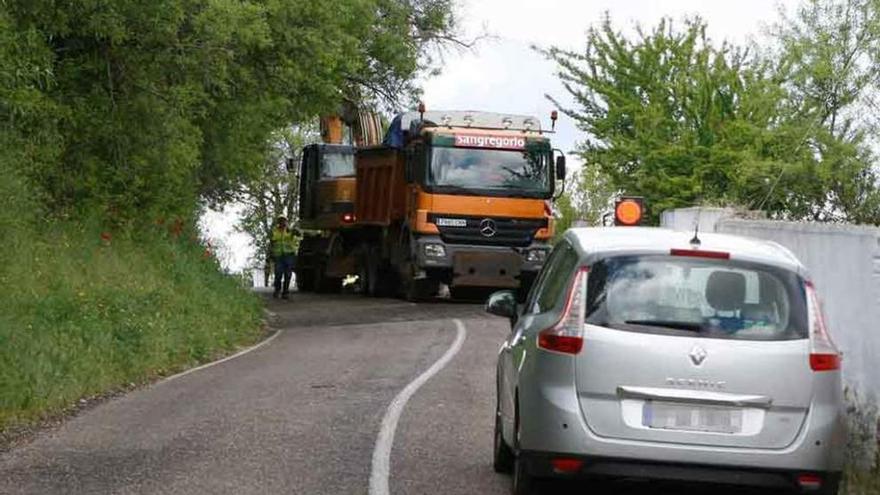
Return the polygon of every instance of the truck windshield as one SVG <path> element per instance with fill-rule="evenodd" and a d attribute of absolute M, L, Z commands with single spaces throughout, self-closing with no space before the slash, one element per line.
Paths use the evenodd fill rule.
<path fill-rule="evenodd" d="M 496 191 L 506 195 L 522 195 L 534 197 L 545 197 L 552 193 L 549 168 L 550 154 L 546 149 L 514 150 L 506 150 L 442 147 L 432 147 L 430 165 L 431 185 L 441 188 L 462 188 L 479 191 Z"/>
<path fill-rule="evenodd" d="M 330 179 L 344 177 L 351 177 L 355 175 L 354 162 L 354 155 L 350 153 L 337 153 L 325 151 L 322 156 L 321 179 Z"/>

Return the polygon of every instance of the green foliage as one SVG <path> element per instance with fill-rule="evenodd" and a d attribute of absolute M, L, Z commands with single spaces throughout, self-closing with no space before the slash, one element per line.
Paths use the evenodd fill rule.
<path fill-rule="evenodd" d="M 85 217 L 97 212 L 111 225 L 126 226 L 173 215 L 189 218 L 197 212 L 199 199 L 227 199 L 240 183 L 258 176 L 275 130 L 337 108 L 344 99 L 388 101 L 414 89 L 413 82 L 425 69 L 431 50 L 453 36 L 454 22 L 450 0 L 347 0 L 329 3 L 306 0 L 160 0 L 149 2 L 130 0 L 79 0 L 62 4 L 51 0 L 5 0 L 0 6 L 2 102 L 0 121 L 3 142 L 23 138 L 23 153 L 35 154 L 25 168 L 27 177 L 47 195 L 46 206 L 55 214 Z"/>
<path fill-rule="evenodd" d="M 604 226 L 605 217 L 612 210 L 615 191 L 608 177 L 600 169 L 596 163 L 585 163 L 572 177 L 573 182 L 568 193 L 571 198 L 571 203 L 576 212 L 575 217 L 590 226 Z"/>
<path fill-rule="evenodd" d="M 876 187 L 877 177 L 872 165 L 877 158 L 872 149 L 877 143 L 876 97 L 880 72 L 880 4 L 877 0 L 806 0 L 791 17 L 784 17 L 771 31 L 779 49 L 779 72 L 791 104 L 802 117 L 811 119 L 822 131 L 809 143 L 820 165 L 816 173 L 821 177 L 827 204 L 813 206 L 812 218 L 823 220 L 844 220 L 860 223 L 877 223 L 880 218 L 880 206 Z"/>
<path fill-rule="evenodd" d="M 98 228 L 70 223 L 46 225 L 38 230 L 18 229 L 14 243 L 5 243 L 0 261 L 0 298 L 4 309 L 0 316 L 0 425 L 0 430 L 62 410 L 82 397 L 150 379 L 212 358 L 255 340 L 260 336 L 261 305 L 257 297 L 241 290 L 238 281 L 220 273 L 216 263 L 198 243 L 174 239 L 161 230 L 128 238 L 102 239 Z"/>
<path fill-rule="evenodd" d="M 560 239 L 567 229 L 571 228 L 578 219 L 576 208 L 573 206 L 570 194 L 567 192 L 561 195 L 555 202 L 556 213 L 555 233 L 555 240 Z"/>
<path fill-rule="evenodd" d="M 338 108 L 345 99 L 385 104 L 415 90 L 413 81 L 429 67 L 431 51 L 455 38 L 451 0 L 344 0 L 336 3 L 305 0 L 71 0 L 0 0 L 0 237 L 0 427 L 59 410 L 78 398 L 204 360 L 258 337 L 259 301 L 226 276 L 198 244 L 170 238 L 154 223 L 175 217 L 181 226 L 193 225 L 203 203 L 231 198 L 265 174 L 265 163 L 279 164 L 279 130 Z M 102 231 L 113 237 L 109 243 L 99 240 Z"/>
<path fill-rule="evenodd" d="M 841 219 L 880 220 L 869 207 L 876 202 L 875 176 L 870 166 L 871 151 L 859 141 L 843 141 L 827 129 L 790 94 L 777 62 L 750 55 L 747 50 L 725 43 L 714 45 L 706 34 L 706 24 L 700 19 L 687 20 L 680 28 L 666 18 L 649 32 L 640 28 L 632 39 L 615 30 L 609 17 L 588 31 L 586 51 L 579 53 L 552 48 L 544 53 L 559 65 L 559 77 L 576 102 L 576 108 L 563 109 L 588 136 L 578 147 L 591 178 L 598 172 L 608 180 L 592 189 L 645 195 L 650 218 L 655 221 L 662 210 L 697 204 L 736 205 L 765 209 L 782 218 L 828 220 Z"/>
<path fill-rule="evenodd" d="M 242 184 L 236 196 L 237 201 L 244 206 L 238 228 L 252 237 L 255 247 L 255 259 L 251 260 L 251 266 L 263 268 L 269 248 L 269 242 L 275 219 L 279 216 L 285 216 L 293 226 L 297 225 L 299 214 L 299 169 L 302 158 L 303 146 L 320 141 L 317 125 L 291 127 L 273 134 L 271 152 L 266 156 L 260 176 Z M 293 168 L 288 170 L 286 160 L 291 159 Z"/>

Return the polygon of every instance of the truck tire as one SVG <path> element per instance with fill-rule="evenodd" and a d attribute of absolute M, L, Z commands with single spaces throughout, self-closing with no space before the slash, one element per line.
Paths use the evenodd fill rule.
<path fill-rule="evenodd" d="M 314 283 L 316 292 L 328 294 L 333 293 L 340 293 L 343 281 L 339 278 L 326 276 L 325 272 L 326 268 L 324 264 L 318 264 L 314 271 Z"/>
<path fill-rule="evenodd" d="M 481 287 L 457 286 L 459 287 L 454 286 L 449 288 L 451 299 L 458 300 L 476 302 L 485 302 L 491 292 L 491 289 Z"/>
<path fill-rule="evenodd" d="M 296 270 L 296 285 L 297 289 L 301 292 L 311 292 L 315 290 L 314 277 L 314 272 L 311 270 Z"/>
<path fill-rule="evenodd" d="M 410 302 L 418 302 L 425 301 L 437 295 L 439 291 L 440 285 L 439 281 L 431 279 L 417 279 L 408 278 L 402 285 L 404 298 Z"/>
<path fill-rule="evenodd" d="M 358 285 L 360 289 L 360 293 L 364 296 L 372 297 L 374 295 L 373 291 L 375 283 L 370 276 L 367 257 L 362 254 L 358 258 L 358 262 L 357 266 L 358 270 Z"/>
<path fill-rule="evenodd" d="M 533 275 L 522 275 L 520 279 L 520 286 L 517 288 L 516 293 L 517 302 L 521 304 L 525 303 L 528 296 L 534 283 L 536 277 Z"/>

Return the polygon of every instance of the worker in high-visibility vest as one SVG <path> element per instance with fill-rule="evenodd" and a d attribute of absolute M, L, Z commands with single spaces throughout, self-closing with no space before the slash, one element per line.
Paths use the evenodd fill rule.
<path fill-rule="evenodd" d="M 287 223 L 287 219 L 282 216 L 277 218 L 275 227 L 272 232 L 270 242 L 270 250 L 274 265 L 274 288 L 273 297 L 287 299 L 289 298 L 289 290 L 291 278 L 295 263 L 296 251 L 296 237 L 298 232 L 289 229 Z"/>

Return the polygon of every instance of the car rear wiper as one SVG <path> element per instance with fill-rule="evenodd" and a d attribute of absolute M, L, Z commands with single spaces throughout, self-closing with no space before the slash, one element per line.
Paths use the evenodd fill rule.
<path fill-rule="evenodd" d="M 703 326 L 702 324 L 693 322 L 672 320 L 626 320 L 625 323 L 630 324 L 661 327 L 698 332 L 702 330 Z"/>

